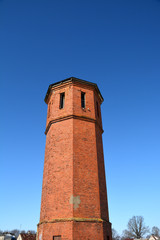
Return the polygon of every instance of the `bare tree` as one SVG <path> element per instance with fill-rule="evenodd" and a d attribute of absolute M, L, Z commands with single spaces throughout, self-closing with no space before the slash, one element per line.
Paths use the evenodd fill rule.
<path fill-rule="evenodd" d="M 36 231 L 32 230 L 28 230 L 27 233 L 34 234 L 36 234 Z"/>
<path fill-rule="evenodd" d="M 149 232 L 149 227 L 147 226 L 145 226 L 144 219 L 142 216 L 133 216 L 129 221 L 127 225 L 127 229 L 123 231 L 123 236 L 124 234 L 125 238 L 135 238 L 139 239 L 143 237 L 145 234 Z"/>
<path fill-rule="evenodd" d="M 3 234 L 7 234 L 11 232 L 9 230 L 5 230 L 4 229 Z"/>
<path fill-rule="evenodd" d="M 160 237 L 160 229 L 158 227 L 154 226 L 153 228 L 152 226 L 152 234 L 158 237 Z"/>
<path fill-rule="evenodd" d="M 11 229 L 11 234 L 12 232 L 15 236 L 17 238 L 20 232 L 21 231 L 17 229 L 13 229 L 12 231 Z"/>
<path fill-rule="evenodd" d="M 117 232 L 113 227 L 112 230 L 112 240 L 119 240 L 120 238 L 119 234 Z"/>

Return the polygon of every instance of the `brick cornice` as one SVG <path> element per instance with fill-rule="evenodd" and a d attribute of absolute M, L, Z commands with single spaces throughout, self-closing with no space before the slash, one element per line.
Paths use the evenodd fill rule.
<path fill-rule="evenodd" d="M 96 91 L 98 94 L 100 98 L 102 104 L 103 100 L 104 100 L 98 87 L 97 84 L 80 79 L 74 77 L 70 77 L 70 78 L 65 79 L 61 81 L 57 82 L 53 84 L 50 84 L 45 97 L 44 101 L 47 103 L 48 103 L 48 99 L 52 90 L 60 87 L 60 88 L 65 86 L 67 83 L 67 85 L 70 84 L 77 84 L 75 85 L 79 84 L 83 86 L 83 87 L 86 86 L 91 87 L 96 90 Z"/>
<path fill-rule="evenodd" d="M 94 222 L 92 223 L 98 222 L 102 223 L 103 222 L 107 222 L 109 221 L 99 218 L 83 218 L 73 217 L 71 218 L 58 218 L 50 220 L 46 220 L 42 221 L 39 223 L 38 222 L 38 226 L 44 224 L 48 223 L 67 222 L 72 222 L 70 221 L 79 222 Z"/>
<path fill-rule="evenodd" d="M 49 122 L 46 128 L 45 133 L 46 134 L 47 134 L 52 124 L 54 124 L 58 122 L 70 119 L 74 118 L 72 119 L 78 119 L 84 121 L 92 122 L 98 125 L 102 133 L 103 133 L 103 130 L 99 123 L 98 123 L 96 119 L 87 117 L 86 116 L 70 115 L 65 115 L 67 116 L 60 117 L 50 121 Z"/>

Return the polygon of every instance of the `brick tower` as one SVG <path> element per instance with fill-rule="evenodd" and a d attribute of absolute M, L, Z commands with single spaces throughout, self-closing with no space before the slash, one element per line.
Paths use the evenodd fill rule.
<path fill-rule="evenodd" d="M 48 105 L 47 121 L 46 126 L 46 143 L 42 193 L 41 206 L 40 221 L 38 225 L 38 240 L 111 240 L 111 225 L 109 220 L 106 185 L 104 163 L 102 137 L 103 130 L 102 127 L 101 112 L 100 108 L 103 98 L 96 84 L 72 77 L 50 85 L 46 94 L 45 101 Z"/>

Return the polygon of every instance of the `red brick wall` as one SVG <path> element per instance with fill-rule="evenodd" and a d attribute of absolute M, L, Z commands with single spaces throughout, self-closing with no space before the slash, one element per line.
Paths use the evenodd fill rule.
<path fill-rule="evenodd" d="M 73 86 L 67 84 L 64 88 L 63 86 L 55 88 L 51 93 L 50 98 L 49 96 L 48 107 L 47 117 L 46 126 L 52 120 L 69 115 L 72 115 L 73 113 Z M 62 93 L 65 92 L 65 100 L 64 107 L 63 109 L 59 109 L 60 103 L 60 93 Z"/>
<path fill-rule="evenodd" d="M 62 240 L 73 240 L 73 222 L 62 222 L 60 223 L 50 223 L 42 225 L 39 226 L 38 233 L 38 239 L 41 240 L 53 240 L 53 236 L 58 236 L 59 234 L 62 238 Z"/>
<path fill-rule="evenodd" d="M 42 193 L 41 208 L 41 212 L 40 221 L 49 220 L 54 218 L 58 218 L 71 217 L 73 212 L 71 203 L 69 203 L 70 197 L 73 193 L 73 119 L 71 119 L 61 122 L 57 122 L 56 124 L 52 124 L 47 134 L 46 139 L 45 160 L 44 165 L 43 182 Z"/>
<path fill-rule="evenodd" d="M 73 225 L 73 230 L 74 228 L 73 235 L 73 239 L 78 240 L 89 240 L 87 239 L 92 240 L 92 239 L 95 240 L 102 240 L 103 238 L 103 224 L 101 223 L 93 223 L 81 222 L 83 223 L 79 222 L 74 222 Z"/>
<path fill-rule="evenodd" d="M 74 186 L 73 190 L 74 196 L 80 196 L 81 202 L 78 209 L 74 209 L 74 217 L 95 218 L 101 218 L 100 211 L 100 202 L 99 193 L 98 174 L 97 157 L 96 148 L 95 124 L 95 123 L 74 119 L 73 130 L 73 149 L 74 153 L 73 170 L 73 182 Z"/>

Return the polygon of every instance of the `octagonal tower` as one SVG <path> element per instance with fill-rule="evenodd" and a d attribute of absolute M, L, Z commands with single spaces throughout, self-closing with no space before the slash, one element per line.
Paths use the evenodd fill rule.
<path fill-rule="evenodd" d="M 101 105 L 103 98 L 96 84 L 72 77 L 50 85 L 45 98 L 48 107 L 46 129 L 46 141 L 45 156 L 43 178 L 41 205 L 40 221 L 38 225 L 38 240 L 111 240 L 111 226 L 109 219 L 107 196 L 105 175 L 102 136 L 103 131 L 102 127 L 101 110 Z"/>

